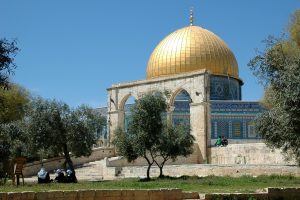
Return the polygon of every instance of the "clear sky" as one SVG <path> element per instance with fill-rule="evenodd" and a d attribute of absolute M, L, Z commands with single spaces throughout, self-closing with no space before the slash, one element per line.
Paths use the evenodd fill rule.
<path fill-rule="evenodd" d="M 295 10 L 300 8 L 300 0 L 147 0 L 88 0 L 84 1 L 76 0 L 0 0 L 0 38 L 12 39 L 17 38 L 20 49 L 15 61 L 18 66 L 12 79 L 15 82 L 22 85 L 33 93 L 46 98 L 54 98 L 66 102 L 72 106 L 87 104 L 93 107 L 106 106 L 106 88 L 117 83 L 145 79 L 147 62 L 152 51 L 161 40 L 170 33 L 182 27 L 189 25 L 189 8 L 194 6 L 195 25 L 201 26 L 215 33 L 225 41 L 234 53 L 239 65 L 240 77 L 245 83 L 242 89 L 243 100 L 259 100 L 264 91 L 246 65 L 255 54 L 255 49 L 263 47 L 261 41 L 271 34 L 279 37 L 287 25 L 290 16 Z"/>

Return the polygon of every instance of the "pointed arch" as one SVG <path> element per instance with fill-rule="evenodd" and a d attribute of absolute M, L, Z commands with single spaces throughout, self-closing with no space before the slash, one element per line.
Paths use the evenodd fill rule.
<path fill-rule="evenodd" d="M 122 113 L 122 121 L 121 119 L 122 126 L 125 131 L 127 131 L 128 127 L 129 122 L 130 124 L 131 114 L 131 108 L 134 103 L 135 103 L 134 100 L 138 99 L 133 95 L 131 93 L 126 95 L 122 98 L 122 99 L 120 103 L 119 108 Z"/>
<path fill-rule="evenodd" d="M 125 105 L 130 98 L 133 97 L 135 99 L 136 99 L 138 98 L 134 95 L 130 93 L 128 94 L 126 94 L 121 100 L 118 106 L 119 110 L 124 111 L 125 107 Z"/>
<path fill-rule="evenodd" d="M 170 98 L 168 103 L 169 103 L 170 106 L 174 106 L 174 104 L 175 100 L 178 95 L 179 94 L 183 91 L 185 91 L 189 96 L 191 100 L 191 96 L 189 92 L 187 92 L 187 90 L 183 88 L 179 88 L 174 91 L 176 92 L 173 92 Z"/>
<path fill-rule="evenodd" d="M 190 95 L 186 90 L 181 88 L 181 89 L 176 90 L 174 94 L 171 99 L 171 104 L 173 109 L 172 118 L 172 122 L 175 126 L 177 124 L 190 125 L 190 107 L 191 99 Z"/>

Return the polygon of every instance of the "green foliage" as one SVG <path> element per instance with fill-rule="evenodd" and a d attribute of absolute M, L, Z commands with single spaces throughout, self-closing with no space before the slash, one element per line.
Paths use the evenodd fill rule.
<path fill-rule="evenodd" d="M 10 164 L 10 159 L 20 156 L 26 156 L 27 154 L 27 148 L 26 144 L 28 143 L 28 139 L 29 139 L 26 134 L 21 127 L 23 126 L 18 122 L 11 122 L 13 123 L 1 124 L 0 127 L 0 179 L 3 178 L 7 177 L 7 173 L 9 172 Z"/>
<path fill-rule="evenodd" d="M 119 153 L 126 158 L 127 158 L 128 161 L 131 162 L 135 160 L 139 157 L 136 151 L 135 150 L 136 145 L 132 145 L 133 141 L 136 142 L 135 135 L 126 133 L 120 128 L 118 128 L 114 133 L 115 137 L 114 138 L 113 143 L 117 148 Z"/>
<path fill-rule="evenodd" d="M 295 156 L 295 157 L 300 165 L 300 47 L 294 40 L 294 38 L 285 38 L 277 39 L 273 37 L 270 37 L 265 41 L 266 45 L 266 49 L 253 58 L 249 63 L 250 68 L 254 71 L 254 73 L 267 89 L 266 90 L 263 102 L 269 110 L 261 115 L 256 121 L 256 126 L 257 130 L 271 147 L 282 148 L 284 152 Z M 300 18 L 299 12 L 297 10 L 294 21 L 296 24 L 290 24 L 290 30 L 294 30 L 294 25 L 298 27 Z"/>
<path fill-rule="evenodd" d="M 9 41 L 4 38 L 3 38 L 1 39 L 0 40 L 0 88 L 2 89 L 4 88 L 8 88 L 9 84 L 9 75 L 14 73 L 14 68 L 15 70 L 16 66 L 13 61 L 14 61 L 14 58 L 19 49 L 16 46 L 16 41 L 9 42 Z"/>
<path fill-rule="evenodd" d="M 0 178 L 4 177 L 9 168 L 9 159 L 16 156 L 20 156 L 23 154 L 20 152 L 26 152 L 25 148 L 26 140 L 25 134 L 20 127 L 21 123 L 16 120 L 21 120 L 25 113 L 26 104 L 28 103 L 29 99 L 29 94 L 26 90 L 19 86 L 15 85 L 10 85 L 9 89 L 7 90 L 0 87 Z"/>
<path fill-rule="evenodd" d="M 162 113 L 166 111 L 167 106 L 166 101 L 162 93 L 156 91 L 145 94 L 141 99 L 137 100 L 131 110 L 131 116 L 132 120 L 130 124 L 129 123 L 129 128 L 128 132 L 140 136 L 140 143 L 144 144 L 146 150 L 151 150 L 155 142 L 158 138 L 162 131 L 163 125 L 162 117 Z M 139 155 L 144 155 L 144 150 L 139 151 Z"/>
<path fill-rule="evenodd" d="M 1 88 L 0 89 L 0 100 L 1 98 L 0 105 L 0 124 L 4 123 L 8 123 L 13 121 L 20 120 L 24 116 L 26 104 L 29 102 L 29 92 L 20 86 L 16 85 L 11 85 L 8 91 Z"/>
<path fill-rule="evenodd" d="M 97 129 L 102 127 L 105 123 L 105 118 L 99 115 L 92 109 L 87 106 L 81 106 L 75 109 L 71 109 L 67 104 L 54 100 L 45 100 L 41 98 L 34 98 L 31 102 L 25 118 L 26 124 L 27 125 L 26 129 L 31 139 L 29 147 L 31 154 L 32 155 L 40 153 L 49 157 L 60 155 L 64 155 L 67 163 L 72 170 L 73 166 L 69 153 L 70 152 L 76 156 L 88 156 L 91 154 L 92 146 L 96 142 L 95 133 Z"/>
<path fill-rule="evenodd" d="M 115 136 L 113 140 L 113 144 L 117 147 L 119 154 L 125 157 L 130 161 L 134 160 L 138 157 L 142 157 L 146 160 L 148 164 L 147 173 L 147 179 L 150 179 L 150 169 L 154 161 L 155 156 L 156 152 L 156 146 L 163 129 L 162 113 L 166 111 L 167 107 L 166 101 L 164 96 L 161 92 L 155 91 L 146 94 L 138 100 L 136 100 L 134 105 L 131 110 L 131 119 L 126 133 L 119 129 L 115 130 Z"/>
<path fill-rule="evenodd" d="M 163 171 L 162 171 L 165 163 L 171 158 L 174 162 L 178 156 L 183 156 L 185 157 L 193 153 L 193 144 L 195 139 L 193 135 L 190 134 L 190 128 L 186 126 L 182 125 L 174 126 L 176 127 L 169 125 L 165 125 L 162 134 L 161 134 L 157 143 L 156 150 L 156 154 L 161 158 L 159 159 L 155 159 L 155 162 L 160 169 L 160 177 L 163 177 Z"/>
<path fill-rule="evenodd" d="M 91 108 L 85 105 L 83 105 L 72 111 L 70 116 L 68 128 L 68 134 L 69 138 L 68 143 L 72 153 L 76 156 L 89 156 L 91 153 L 91 148 L 92 144 L 95 144 L 95 133 L 97 129 L 102 129 L 103 126 L 105 126 L 106 120 L 104 117 L 97 113 Z"/>
<path fill-rule="evenodd" d="M 293 15 L 290 22 L 289 27 L 288 27 L 290 35 L 293 41 L 295 41 L 298 45 L 299 47 L 300 45 L 300 10 L 297 10 Z"/>

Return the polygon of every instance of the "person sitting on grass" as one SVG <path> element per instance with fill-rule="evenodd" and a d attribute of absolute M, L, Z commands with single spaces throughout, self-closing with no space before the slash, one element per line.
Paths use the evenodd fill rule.
<path fill-rule="evenodd" d="M 39 184 L 44 183 L 49 183 L 51 182 L 49 174 L 45 169 L 45 168 L 42 167 L 38 173 L 37 175 L 38 177 L 38 182 Z"/>
<path fill-rule="evenodd" d="M 73 170 L 68 169 L 67 172 L 66 179 L 66 183 L 77 183 L 77 179 L 75 175 L 75 172 L 71 171 Z"/>
<path fill-rule="evenodd" d="M 56 176 L 54 181 L 58 183 L 64 183 L 65 181 L 65 176 L 62 170 L 61 169 L 57 169 L 56 172 Z"/>

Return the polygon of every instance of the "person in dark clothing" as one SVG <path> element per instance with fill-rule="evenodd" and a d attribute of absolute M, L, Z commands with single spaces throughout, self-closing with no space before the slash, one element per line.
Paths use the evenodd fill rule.
<path fill-rule="evenodd" d="M 227 146 L 228 145 L 228 141 L 226 137 L 223 136 L 222 139 L 222 146 Z"/>
<path fill-rule="evenodd" d="M 41 183 L 49 183 L 51 182 L 49 173 L 45 170 L 46 169 L 42 167 L 38 173 L 37 175 L 38 177 L 38 181 L 39 185 Z"/>
<path fill-rule="evenodd" d="M 77 183 L 77 179 L 75 175 L 75 172 L 69 169 L 67 171 L 66 179 L 66 183 Z"/>
<path fill-rule="evenodd" d="M 56 174 L 55 180 L 54 181 L 58 183 L 64 183 L 65 181 L 65 176 L 62 170 L 61 169 L 57 169 Z"/>

